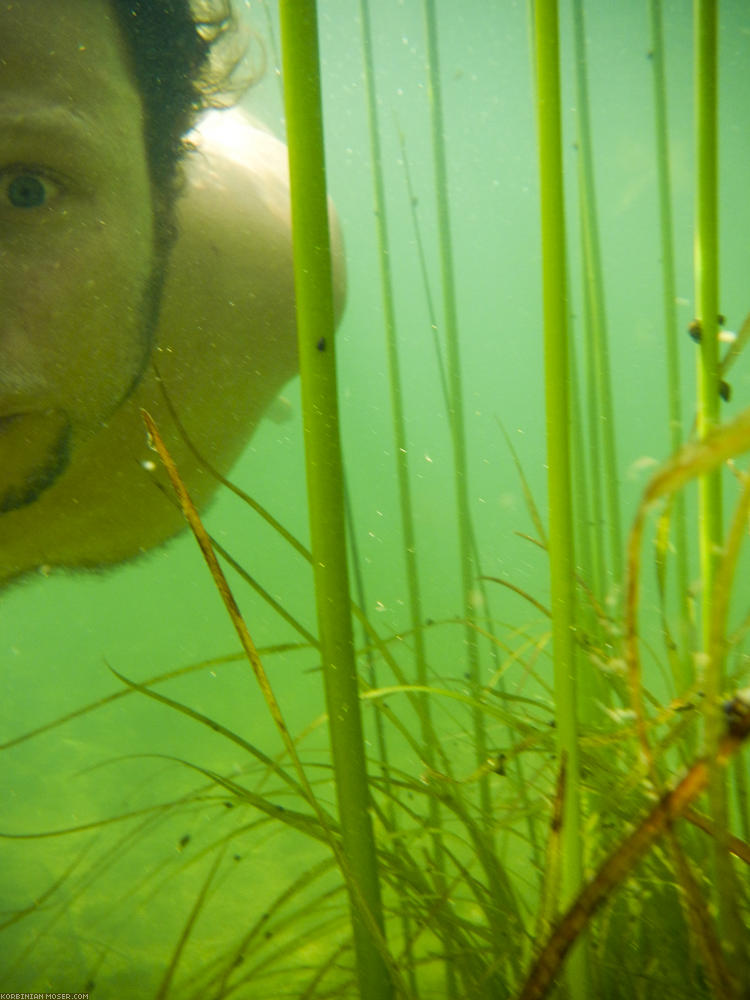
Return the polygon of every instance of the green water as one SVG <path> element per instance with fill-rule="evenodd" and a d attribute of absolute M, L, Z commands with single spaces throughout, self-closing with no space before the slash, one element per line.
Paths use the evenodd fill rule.
<path fill-rule="evenodd" d="M 3 751 L 0 785 L 1 832 L 25 838 L 0 840 L 0 989 L 84 990 L 104 998 L 154 997 L 221 841 L 227 849 L 178 967 L 170 997 L 202 995 L 197 977 L 219 959 L 230 966 L 233 945 L 297 876 L 326 855 L 323 847 L 232 802 L 184 761 L 231 776 L 256 768 L 240 748 L 166 707 L 132 694 Z M 547 556 L 515 532 L 534 532 L 498 421 L 508 430 L 543 515 L 545 482 L 538 187 L 531 61 L 525 4 L 438 4 L 469 469 L 469 497 L 483 573 L 506 579 L 547 603 Z M 105 574 L 30 579 L 1 596 L 0 641 L 3 669 L 0 740 L 5 743 L 123 688 L 107 665 L 136 680 L 237 651 L 237 642 L 192 538 L 185 536 L 140 561 Z M 630 522 L 653 460 L 667 457 L 669 440 L 648 25 L 645 4 L 587 4 L 586 13 L 593 139 L 617 432 L 623 526 Z M 354 4 L 325 0 L 320 6 L 328 177 L 347 245 L 348 305 L 337 339 L 343 441 L 357 552 L 365 582 L 364 611 L 384 637 L 408 628 L 375 235 L 359 24 Z M 376 68 L 412 486 L 425 614 L 437 623 L 461 616 L 453 461 L 398 134 L 403 131 L 433 298 L 440 304 L 422 6 L 413 0 L 372 5 Z M 737 0 L 722 5 L 720 43 L 721 309 L 736 331 L 748 310 L 750 109 L 745 86 L 750 58 L 750 10 Z M 681 331 L 693 317 L 692 254 L 693 178 L 691 18 L 689 4 L 664 5 L 676 264 L 677 317 Z M 297 383 L 283 390 L 293 407 L 291 421 L 262 424 L 231 476 L 304 542 L 308 535 Z M 206 515 L 208 529 L 309 629 L 315 626 L 310 568 L 235 498 L 222 495 Z M 162 689 L 240 734 L 272 757 L 282 745 L 246 664 L 208 665 Z M 314 968 L 328 943 L 345 935 L 345 908 L 339 892 L 294 928 L 279 916 L 256 932 L 269 960 L 231 994 L 249 1000 L 288 995 L 287 967 Z M 325 801 L 331 803 L 320 678 L 313 650 L 268 655 L 265 664 L 293 735 L 315 726 L 300 748 Z M 576 333 L 582 311 L 570 22 L 566 8 L 561 12 L 571 311 Z M 465 668 L 464 632 L 459 625 L 437 624 L 427 630 L 430 672 L 435 684 L 461 689 Z M 469 716 L 457 705 L 437 710 L 438 739 L 462 775 L 475 768 Z M 522 626 L 537 637 L 548 631 L 547 619 L 520 597 L 495 587 L 486 610 L 501 632 Z M 236 592 L 257 646 L 299 641 L 294 631 L 237 581 Z M 270 49 L 270 72 L 242 102 L 282 135 L 281 102 Z M 693 416 L 695 347 L 685 333 L 681 345 L 685 432 Z M 743 356 L 732 371 L 729 417 L 750 403 L 750 366 Z M 509 837 L 508 860 L 517 865 L 521 896 L 531 884 L 526 848 Z M 399 766 L 416 779 L 424 765 L 397 735 L 392 742 Z M 540 697 L 540 686 L 512 666 L 505 676 L 507 690 Z M 735 597 L 735 618 L 746 615 L 750 599 L 747 556 Z M 647 680 L 667 700 L 675 694 L 656 673 Z M 746 652 L 733 666 L 746 685 L 750 671 Z M 250 10 L 259 32 L 268 33 L 264 9 Z M 551 684 L 551 662 L 542 654 L 536 669 Z M 441 996 L 440 979 L 429 974 L 426 996 Z M 92 825 L 65 836 L 25 837 Z M 646 605 L 654 601 L 649 563 Z M 390 706 L 412 718 L 395 695 Z M 483 651 L 483 678 L 494 669 Z M 372 709 L 364 715 L 372 738 Z"/>

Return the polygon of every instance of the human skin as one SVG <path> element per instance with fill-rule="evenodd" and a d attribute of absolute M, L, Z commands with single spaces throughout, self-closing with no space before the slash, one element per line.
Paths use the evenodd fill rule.
<path fill-rule="evenodd" d="M 145 407 L 158 423 L 197 505 L 205 505 L 216 486 L 177 432 L 158 384 L 154 363 L 194 447 L 224 473 L 243 449 L 267 405 L 297 369 L 286 156 L 284 145 L 251 125 L 241 111 L 209 112 L 194 137 L 197 149 L 185 159 L 185 185 L 177 204 L 178 239 L 169 253 L 163 297 L 154 336 L 149 340 L 149 292 L 165 266 L 154 241 L 154 203 L 143 136 L 141 101 L 115 19 L 104 0 L 58 0 L 51 19 L 48 0 L 19 0 L 0 6 L 0 36 L 4 41 L 0 72 L 0 586 L 32 570 L 56 567 L 101 567 L 124 561 L 163 542 L 182 527 L 181 517 L 158 486 L 140 412 Z M 343 272 L 337 265 L 338 300 L 343 298 Z M 31 207 L 15 203 L 31 190 Z M 44 200 L 35 205 L 41 181 Z"/>

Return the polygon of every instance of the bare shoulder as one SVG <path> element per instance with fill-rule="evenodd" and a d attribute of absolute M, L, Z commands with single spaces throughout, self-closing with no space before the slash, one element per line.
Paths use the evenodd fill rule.
<path fill-rule="evenodd" d="M 251 282 L 256 276 L 263 279 L 253 286 L 253 302 L 256 308 L 265 304 L 279 305 L 278 291 L 287 296 L 292 278 L 291 218 L 287 155 L 287 146 L 240 108 L 206 111 L 189 137 L 191 149 L 184 164 L 184 186 L 178 207 L 178 240 L 173 252 L 164 308 L 169 310 L 175 282 L 185 275 L 193 276 L 197 267 L 202 269 L 201 287 L 210 291 L 213 278 L 224 277 L 226 283 Z M 335 291 L 339 316 L 343 307 L 345 288 L 342 239 L 333 204 L 330 208 Z M 263 291 L 268 292 L 266 304 L 263 300 Z M 212 307 L 221 306 L 215 299 Z"/>
<path fill-rule="evenodd" d="M 217 397 L 235 417 L 222 436 L 224 454 L 216 456 L 224 465 L 246 441 L 264 409 L 297 369 L 291 231 L 286 149 L 279 140 L 259 128 L 239 109 L 207 112 L 191 136 L 192 149 L 184 165 L 184 184 L 177 210 L 178 235 L 170 257 L 157 336 L 156 361 L 167 384 L 173 386 L 191 431 L 199 438 L 216 440 L 217 423 L 224 422 L 227 414 L 217 411 Z"/>
<path fill-rule="evenodd" d="M 206 112 L 191 135 L 192 150 L 186 159 L 184 188 L 178 206 L 178 237 L 170 259 L 158 332 L 156 360 L 168 386 L 178 393 L 186 424 L 200 445 L 212 443 L 214 458 L 225 470 L 244 446 L 266 408 L 297 370 L 297 355 L 289 188 L 286 145 L 256 124 L 246 112 L 235 108 Z M 339 316 L 343 307 L 345 286 L 342 244 L 335 213 L 331 205 L 334 282 Z"/>
<path fill-rule="evenodd" d="M 289 226 L 289 191 L 286 146 L 241 108 L 216 109 L 205 112 L 188 138 L 192 151 L 188 156 L 186 173 L 189 191 L 211 187 L 218 182 L 228 193 L 232 194 L 234 181 L 240 184 L 239 192 L 247 209 L 262 207 L 285 226 Z"/>

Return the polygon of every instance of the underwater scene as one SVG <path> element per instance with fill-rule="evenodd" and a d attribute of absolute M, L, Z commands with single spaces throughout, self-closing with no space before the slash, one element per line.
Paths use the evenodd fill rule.
<path fill-rule="evenodd" d="M 106 1000 L 503 1000 L 503 998 L 750 998 L 750 6 L 740 1 L 284 0 L 234 3 L 237 87 L 216 97 L 222 163 L 241 164 L 254 135 L 259 167 L 246 203 L 240 182 L 211 161 L 212 125 L 194 135 L 195 176 L 177 194 L 177 223 L 196 225 L 196 239 L 171 250 L 162 325 L 201 331 L 184 363 L 162 328 L 136 376 L 158 388 L 123 462 L 95 460 L 90 495 L 108 495 L 104 535 L 126 539 L 115 555 L 69 558 L 78 535 L 69 534 L 38 483 L 40 499 L 0 490 L 0 550 L 16 552 L 18 532 L 45 540 L 59 530 L 61 557 L 0 563 L 0 992 L 88 994 Z M 284 152 L 249 121 L 290 145 L 301 371 L 276 325 L 293 328 L 287 192 L 273 163 Z M 0 192 L 15 204 L 37 199 L 35 171 L 3 152 Z M 321 93 L 326 183 L 333 210 L 333 290 L 324 200 L 316 176 L 317 83 Z M 61 0 L 61 50 L 94 0 Z M 16 444 L 14 417 L 0 414 L 0 455 L 5 463 L 36 447 Z M 213 190 L 222 208 L 189 224 L 180 202 Z M 257 322 L 259 350 L 235 361 L 227 339 Z M 98 392 L 72 375 L 61 391 L 98 405 Z M 220 226 L 238 228 L 211 271 Z M 127 362 L 127 346 L 102 355 L 102 372 Z M 233 372 L 245 365 L 256 380 L 236 390 Z M 162 533 L 149 533 L 152 509 L 165 512 Z M 16 287 L 0 246 L 2 286 Z M 115 421 L 103 401 L 91 427 Z M 138 232 L 127 247 L 137 282 Z M 20 382 L 11 351 L 0 364 Z M 86 304 L 85 276 L 71 270 Z"/>

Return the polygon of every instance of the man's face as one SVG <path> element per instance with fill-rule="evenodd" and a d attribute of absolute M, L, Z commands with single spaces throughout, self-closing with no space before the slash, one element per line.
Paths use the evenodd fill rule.
<path fill-rule="evenodd" d="M 0 5 L 0 396 L 0 514 L 28 505 L 64 474 L 78 446 L 102 429 L 140 373 L 147 353 L 151 320 L 149 300 L 155 269 L 153 206 L 143 134 L 141 102 L 113 13 L 105 0 L 7 0 Z"/>

